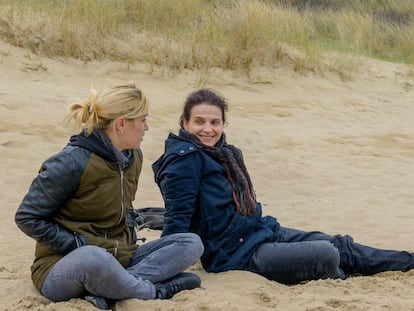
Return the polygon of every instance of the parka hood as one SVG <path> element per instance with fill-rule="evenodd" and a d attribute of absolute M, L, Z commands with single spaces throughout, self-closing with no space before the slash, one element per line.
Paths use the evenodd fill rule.
<path fill-rule="evenodd" d="M 131 160 L 133 156 L 132 150 L 126 150 L 122 152 L 117 151 L 113 146 L 109 138 L 102 131 L 98 130 L 94 130 L 88 137 L 84 131 L 76 135 L 74 135 L 70 138 L 69 145 L 81 147 L 86 149 L 94 153 L 100 157 L 107 161 L 114 162 L 118 162 L 122 168 L 127 166 Z"/>
<path fill-rule="evenodd" d="M 155 182 L 157 182 L 164 169 L 172 159 L 171 155 L 176 154 L 183 156 L 189 153 L 189 152 L 193 152 L 197 150 L 201 147 L 186 140 L 173 133 L 169 133 L 169 134 L 165 142 L 164 154 L 159 157 L 152 165 L 152 169 L 154 173 Z"/>

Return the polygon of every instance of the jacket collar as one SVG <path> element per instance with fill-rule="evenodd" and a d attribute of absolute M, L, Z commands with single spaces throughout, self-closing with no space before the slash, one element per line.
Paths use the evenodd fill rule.
<path fill-rule="evenodd" d="M 76 135 L 74 135 L 70 138 L 69 145 L 81 147 L 86 149 L 92 152 L 105 160 L 112 162 L 116 162 L 119 164 L 121 169 L 122 169 L 129 165 L 130 160 L 131 161 L 133 154 L 132 150 L 126 150 L 122 152 L 115 149 L 111 142 L 109 138 L 104 132 L 100 130 L 94 129 L 92 133 L 88 137 L 84 131 Z"/>

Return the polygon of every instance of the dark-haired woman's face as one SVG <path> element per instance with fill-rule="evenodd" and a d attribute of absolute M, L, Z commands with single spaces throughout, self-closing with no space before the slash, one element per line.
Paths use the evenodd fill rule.
<path fill-rule="evenodd" d="M 202 103 L 198 105 L 194 106 L 191 111 L 189 120 L 184 120 L 184 129 L 198 137 L 198 138 L 204 145 L 209 146 L 215 146 L 221 137 L 224 129 L 224 126 L 222 112 L 220 108 L 216 106 Z"/>

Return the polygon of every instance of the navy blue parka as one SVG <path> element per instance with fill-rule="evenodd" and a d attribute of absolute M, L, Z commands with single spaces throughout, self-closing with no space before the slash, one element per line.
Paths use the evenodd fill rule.
<path fill-rule="evenodd" d="M 275 241 L 277 240 L 280 225 L 274 217 L 268 216 L 262 217 L 262 209 L 261 204 L 257 203 L 255 215 L 251 216 L 245 216 L 237 213 L 233 199 L 232 187 L 227 178 L 225 168 L 203 151 L 201 147 L 185 140 L 174 134 L 170 133 L 165 143 L 165 152 L 152 166 L 155 176 L 155 180 L 161 191 L 166 209 L 164 226 L 162 236 L 175 233 L 190 232 L 197 233 L 203 241 L 205 249 L 201 259 L 204 269 L 209 272 L 220 272 L 230 270 L 245 270 L 255 250 L 261 243 Z"/>

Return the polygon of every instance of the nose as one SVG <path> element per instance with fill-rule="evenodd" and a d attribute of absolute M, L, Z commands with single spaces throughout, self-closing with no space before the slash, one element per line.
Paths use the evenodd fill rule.
<path fill-rule="evenodd" d="M 213 126 L 210 124 L 205 124 L 204 129 L 203 127 L 203 131 L 208 132 L 214 131 L 213 130 Z"/>
<path fill-rule="evenodd" d="M 145 121 L 144 128 L 145 131 L 149 130 L 149 128 L 148 121 Z"/>

